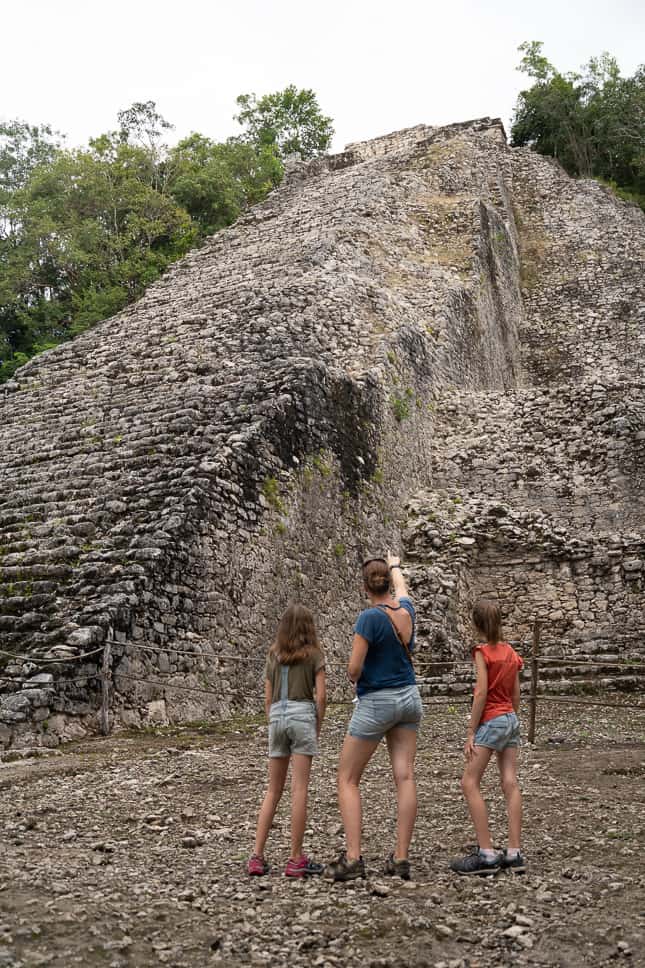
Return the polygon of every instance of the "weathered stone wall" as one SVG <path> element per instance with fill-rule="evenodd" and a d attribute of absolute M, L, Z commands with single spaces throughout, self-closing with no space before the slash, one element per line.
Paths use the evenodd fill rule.
<path fill-rule="evenodd" d="M 639 279 L 634 258 L 643 234 L 643 216 L 591 184 L 575 183 L 544 158 L 507 148 L 500 123 L 487 119 L 438 129 L 422 126 L 350 147 L 340 155 L 291 167 L 287 180 L 265 203 L 177 264 L 131 308 L 77 339 L 30 361 L 0 393 L 0 649 L 30 659 L 3 657 L 0 737 L 5 744 L 51 743 L 95 723 L 99 694 L 97 674 L 105 644 L 110 642 L 114 717 L 128 723 L 219 715 L 256 700 L 262 660 L 282 607 L 297 596 L 313 607 L 331 660 L 344 656 L 360 595 L 357 565 L 364 552 L 399 542 L 407 498 L 438 486 L 455 489 L 465 504 L 472 495 L 497 494 L 495 478 L 509 507 L 555 508 L 563 527 L 612 527 L 626 550 L 628 528 L 642 528 L 642 390 L 634 376 L 642 331 L 630 316 Z M 447 611 L 420 585 L 423 642 L 454 642 L 463 630 L 464 604 L 496 562 L 485 561 L 482 573 L 463 567 L 453 588 L 446 588 Z M 592 449 L 585 454 L 578 431 L 592 407 Z M 583 333 L 586 356 L 570 381 L 566 381 Z M 632 341 L 615 348 L 628 316 Z M 539 444 L 532 470 L 524 464 L 533 440 Z M 557 366 L 543 333 L 557 336 Z M 639 560 L 638 534 L 623 556 Z M 559 397 L 547 399 L 538 385 L 548 380 Z M 597 481 L 598 453 L 611 484 Z M 507 601 L 519 613 L 526 604 L 519 593 Z M 586 293 L 591 282 L 603 290 L 594 301 Z M 423 541 L 410 545 L 420 561 Z M 576 490 L 573 511 L 565 488 Z M 506 471 L 511 453 L 518 473 Z"/>
<path fill-rule="evenodd" d="M 642 482 L 645 465 L 645 400 L 642 383 L 632 382 L 600 383 L 600 376 L 595 382 L 520 389 L 511 395 L 481 393 L 475 396 L 458 392 L 444 394 L 438 408 L 437 442 L 434 481 L 437 487 L 467 486 L 468 493 L 500 498 L 519 508 L 544 508 L 563 525 L 582 528 L 598 534 L 641 528 L 645 517 L 645 489 Z"/>
<path fill-rule="evenodd" d="M 472 641 L 468 611 L 478 596 L 491 597 L 503 603 L 506 629 L 523 650 L 528 649 L 535 619 L 541 624 L 542 651 L 547 655 L 574 657 L 602 653 L 626 659 L 645 658 L 642 642 L 642 605 L 645 594 L 645 537 L 625 534 L 608 543 L 601 537 L 570 531 L 555 522 L 551 514 L 538 510 L 518 510 L 499 500 L 467 497 L 455 490 L 420 495 L 411 500 L 405 544 L 414 563 L 413 579 L 422 607 L 421 631 L 431 638 L 430 651 L 438 660 L 464 657 L 466 644 Z"/>
<path fill-rule="evenodd" d="M 343 651 L 360 598 L 355 565 L 366 548 L 397 541 L 404 496 L 429 482 L 433 401 L 439 387 L 458 381 L 491 387 L 514 378 L 520 307 L 515 249 L 494 254 L 490 234 L 506 232 L 504 218 L 482 197 L 481 182 L 488 180 L 492 143 L 475 128 L 458 129 L 477 159 L 467 191 L 446 199 L 433 183 L 432 167 L 424 167 L 425 141 L 395 152 L 338 168 L 312 163 L 241 221 L 180 262 L 134 306 L 91 332 L 34 360 L 19 372 L 3 393 L 2 618 L 3 650 L 31 657 L 6 662 L 1 727 L 5 742 L 54 741 L 76 718 L 95 717 L 98 695 L 97 665 L 105 641 L 111 642 L 115 714 L 126 721 L 226 713 L 256 692 L 260 663 L 282 606 L 299 594 L 315 608 L 331 656 Z M 26 679 L 44 670 L 55 678 L 50 692 L 21 689 Z M 100 650 L 81 666 L 78 655 Z M 51 666 L 46 661 L 61 656 L 71 661 Z"/>
<path fill-rule="evenodd" d="M 535 618 L 541 623 L 542 648 L 553 655 L 644 660 L 645 446 L 643 251 L 645 220 L 637 207 L 621 203 L 597 183 L 570 180 L 559 167 L 524 150 L 513 152 L 505 186 L 510 186 L 515 240 L 519 251 L 521 296 L 524 312 L 520 326 L 521 385 L 506 392 L 451 388 L 443 392 L 437 406 L 433 460 L 433 491 L 412 502 L 408 542 L 416 560 L 415 579 L 427 609 L 426 622 L 429 639 L 440 657 L 466 656 L 473 636 L 468 617 L 474 598 L 487 594 L 500 600 L 510 637 L 527 647 Z"/>

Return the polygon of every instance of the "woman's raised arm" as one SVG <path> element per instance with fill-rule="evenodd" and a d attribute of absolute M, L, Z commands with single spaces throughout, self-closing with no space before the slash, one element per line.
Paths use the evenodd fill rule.
<path fill-rule="evenodd" d="M 408 592 L 406 583 L 402 573 L 399 556 L 394 556 L 388 551 L 386 558 L 388 566 L 390 570 L 392 585 L 394 593 L 397 598 L 408 597 Z"/>

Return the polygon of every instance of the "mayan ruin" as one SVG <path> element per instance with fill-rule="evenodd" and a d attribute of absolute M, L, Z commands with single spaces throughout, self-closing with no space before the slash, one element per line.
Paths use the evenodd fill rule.
<path fill-rule="evenodd" d="M 611 704 L 637 701 L 645 684 L 645 216 L 592 179 L 572 179 L 554 160 L 508 144 L 501 120 L 483 118 L 441 127 L 413 126 L 310 161 L 290 160 L 284 182 L 236 222 L 178 261 L 131 306 L 77 337 L 31 359 L 0 387 L 0 748 L 10 866 L 0 873 L 0 966 L 284 965 L 481 968 L 515 965 L 578 967 L 638 963 L 644 934 L 636 913 L 645 885 L 637 860 L 642 824 L 642 717 Z M 353 620 L 363 603 L 356 570 L 363 558 L 386 547 L 399 549 L 418 613 L 419 687 L 428 702 L 419 765 L 420 809 L 415 880 L 396 885 L 377 876 L 341 886 L 272 878 L 237 881 L 255 817 L 266 736 L 259 698 L 267 644 L 287 603 L 302 600 L 314 612 L 327 655 L 329 698 L 338 704 L 312 784 L 306 842 L 326 857 L 339 843 L 334 766 L 350 704 L 345 669 Z M 608 708 L 539 704 L 539 743 L 522 751 L 522 784 L 531 820 L 526 838 L 533 872 L 521 888 L 502 874 L 492 886 L 447 872 L 447 858 L 470 833 L 458 793 L 462 723 L 472 686 L 468 625 L 471 603 L 480 594 L 500 600 L 514 646 L 525 658 L 523 689 L 530 684 L 533 631 L 539 625 L 540 695 L 580 700 L 602 694 Z M 368 859 L 377 855 L 392 825 L 393 805 L 382 800 L 391 775 L 380 753 L 365 785 Z M 586 758 L 595 734 L 618 749 Z M 286 814 L 276 825 L 277 843 L 286 851 Z M 600 870 L 595 859 L 610 854 L 614 867 Z"/>
<path fill-rule="evenodd" d="M 561 658 L 643 659 L 645 465 L 642 214 L 595 183 L 572 181 L 550 160 L 507 146 L 501 122 L 484 119 L 437 129 L 421 126 L 350 147 L 339 155 L 292 166 L 285 184 L 236 224 L 178 263 L 127 312 L 29 363 L 0 391 L 3 492 L 0 507 L 0 625 L 3 647 L 0 735 L 4 746 L 54 744 L 96 728 L 101 698 L 98 675 L 109 642 L 110 716 L 126 725 L 173 722 L 241 711 L 257 677 L 258 665 L 234 663 L 234 656 L 257 657 L 284 603 L 303 591 L 324 625 L 330 654 L 340 657 L 356 597 L 348 580 L 332 608 L 330 583 L 337 572 L 349 578 L 356 561 L 378 541 L 382 518 L 393 545 L 402 533 L 422 611 L 423 643 L 437 660 L 463 656 L 463 599 L 490 588 L 507 603 L 513 625 L 528 642 L 532 617 L 546 624 L 544 647 Z M 624 667 L 621 686 L 637 688 L 639 671 Z"/>

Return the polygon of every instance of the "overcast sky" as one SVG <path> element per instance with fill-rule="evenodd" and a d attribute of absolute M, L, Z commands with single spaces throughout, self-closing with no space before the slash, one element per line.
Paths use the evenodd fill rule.
<path fill-rule="evenodd" d="M 397 0 L 201 0 L 1 0 L 3 44 L 0 55 L 0 118 L 49 123 L 69 136 L 70 144 L 83 144 L 90 137 L 116 126 L 116 112 L 136 101 L 154 100 L 163 115 L 176 126 L 171 141 L 195 130 L 219 140 L 237 132 L 235 98 L 239 93 L 270 93 L 291 84 L 315 90 L 322 110 L 334 119 L 336 133 L 332 149 L 341 151 L 345 144 L 420 123 L 445 124 L 488 115 L 501 117 L 507 126 L 523 77 L 515 69 L 520 59 L 516 49 L 523 40 L 543 40 L 547 57 L 562 71 L 572 70 L 606 49 L 617 57 L 623 74 L 630 74 L 645 57 L 645 2 L 635 0 Z"/>

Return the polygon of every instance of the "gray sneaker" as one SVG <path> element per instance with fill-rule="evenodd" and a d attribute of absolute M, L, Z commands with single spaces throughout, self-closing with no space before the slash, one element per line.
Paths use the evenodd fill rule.
<path fill-rule="evenodd" d="M 450 869 L 461 875 L 473 875 L 486 876 L 496 874 L 501 868 L 502 854 L 495 855 L 497 856 L 489 861 L 482 856 L 477 848 L 463 858 L 456 858 L 450 862 Z"/>
<path fill-rule="evenodd" d="M 360 878 L 365 879 L 365 868 L 364 861 L 362 857 L 351 862 L 347 860 L 346 853 L 343 851 L 337 860 L 328 864 L 324 870 L 323 878 L 335 881 L 347 881 Z"/>
<path fill-rule="evenodd" d="M 406 881 L 410 880 L 410 863 L 407 859 L 395 861 L 394 853 L 390 853 L 386 861 L 384 872 L 386 875 L 393 876 L 397 876 Z"/>
<path fill-rule="evenodd" d="M 524 856 L 520 851 L 514 858 L 509 858 L 506 849 L 503 852 L 501 860 L 501 869 L 510 871 L 513 874 L 524 874 L 527 870 L 527 864 Z"/>

